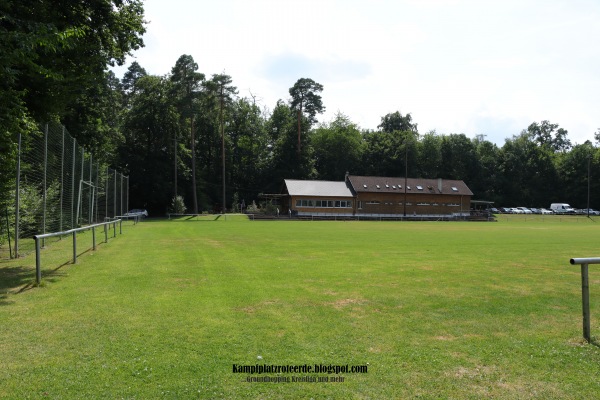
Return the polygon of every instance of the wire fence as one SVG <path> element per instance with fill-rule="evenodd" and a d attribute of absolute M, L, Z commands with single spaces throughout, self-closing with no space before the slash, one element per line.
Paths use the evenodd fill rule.
<path fill-rule="evenodd" d="M 15 189 L 8 207 L 2 211 L 2 222 L 0 222 L 0 258 L 14 258 L 35 251 L 34 235 L 63 231 L 101 222 L 108 218 L 114 218 L 127 212 L 129 179 L 98 160 L 77 143 L 64 126 L 54 123 L 49 123 L 33 134 L 18 138 L 19 146 L 15 176 Z"/>

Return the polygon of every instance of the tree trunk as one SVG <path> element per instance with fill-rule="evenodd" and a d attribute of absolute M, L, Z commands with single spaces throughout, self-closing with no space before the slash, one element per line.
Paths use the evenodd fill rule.
<path fill-rule="evenodd" d="M 191 150 L 192 164 L 191 162 L 192 168 L 192 179 L 193 209 L 193 213 L 198 214 L 197 192 L 196 177 L 196 173 L 195 150 L 195 144 L 194 123 L 194 119 L 192 115 L 191 120 Z"/>
<path fill-rule="evenodd" d="M 221 87 L 220 112 L 220 118 L 221 138 L 222 144 L 221 142 L 222 152 L 222 213 L 224 214 L 226 211 L 226 178 L 225 155 L 225 141 L 224 137 L 223 114 L 223 88 Z"/>
<path fill-rule="evenodd" d="M 301 109 L 298 109 L 297 111 L 297 115 L 298 133 L 298 140 L 297 151 L 299 155 L 301 151 Z"/>

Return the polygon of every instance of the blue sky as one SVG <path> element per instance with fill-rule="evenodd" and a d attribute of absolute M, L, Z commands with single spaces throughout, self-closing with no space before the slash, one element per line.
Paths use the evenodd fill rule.
<path fill-rule="evenodd" d="M 173 0 L 145 0 L 148 31 L 144 37 L 146 47 L 136 52 L 129 62 L 136 60 L 151 74 L 167 75 L 180 55 L 190 53 L 206 76 L 224 72 L 231 76 L 240 96 L 255 96 L 263 108 L 272 109 L 278 99 L 289 100 L 288 89 L 300 78 L 310 78 L 324 85 L 322 96 L 327 111 L 318 120 L 327 123 L 339 110 L 363 129 L 376 129 L 382 116 L 391 112 L 410 113 L 422 134 L 434 129 L 438 134 L 463 133 L 470 137 L 480 134 L 500 145 L 535 121 L 548 120 L 567 130 L 573 144 L 591 140 L 600 123 L 600 0 L 545 1 L 419 0 L 223 0 L 215 1 Z M 121 77 L 124 68 L 114 71 Z"/>

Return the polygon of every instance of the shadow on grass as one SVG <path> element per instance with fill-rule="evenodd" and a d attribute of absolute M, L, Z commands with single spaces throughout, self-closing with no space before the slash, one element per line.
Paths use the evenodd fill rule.
<path fill-rule="evenodd" d="M 35 270 L 32 270 L 31 267 L 25 266 L 16 266 L 12 267 L 8 267 L 0 268 L 0 306 L 12 305 L 15 301 L 10 300 L 10 294 L 15 294 L 18 289 L 31 284 L 34 278 Z"/>
<path fill-rule="evenodd" d="M 13 291 L 27 284 L 30 284 L 35 277 L 35 269 L 33 269 L 29 266 L 16 266 L 12 267 L 6 267 L 0 268 L 0 292 L 5 293 Z"/>
<path fill-rule="evenodd" d="M 39 286 L 45 286 L 45 284 L 59 282 L 59 278 L 68 275 L 60 270 L 67 265 L 73 265 L 72 260 L 68 260 L 57 266 L 52 269 L 42 270 L 42 280 L 40 285 L 36 284 L 36 270 L 30 266 L 21 266 L 0 268 L 0 306 L 13 304 L 15 302 L 9 300 L 9 294 L 15 295 L 23 293 Z M 77 258 L 93 250 L 90 248 L 78 254 Z"/>

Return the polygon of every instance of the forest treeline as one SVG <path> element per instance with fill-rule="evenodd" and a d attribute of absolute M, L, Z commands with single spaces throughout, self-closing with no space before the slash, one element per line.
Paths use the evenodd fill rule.
<path fill-rule="evenodd" d="M 566 202 L 576 207 L 586 207 L 590 171 L 591 207 L 600 207 L 600 154 L 597 146 L 600 132 L 589 134 L 596 140 L 574 145 L 570 142 L 567 131 L 554 121 L 533 122 L 520 132 L 506 132 L 505 144 L 499 146 L 485 139 L 485 134 L 470 138 L 463 133 L 447 134 L 420 132 L 410 113 L 383 110 L 380 124 L 373 130 L 360 129 L 350 116 L 339 113 L 330 121 L 319 120 L 325 108 L 320 95 L 325 87 L 309 78 L 299 78 L 275 105 L 263 105 L 251 95 L 242 96 L 234 85 L 233 78 L 224 74 L 204 75 L 191 55 L 181 55 L 167 75 L 151 75 L 137 62 L 132 63 L 121 79 L 108 69 L 111 65 L 124 63 L 126 57 L 143 44 L 144 23 L 142 1 L 100 1 L 92 3 L 71 0 L 58 7 L 45 1 L 46 8 L 29 6 L 27 2 L 7 2 L 0 24 L 0 45 L 7 50 L 0 58 L 0 99 L 5 106 L 0 112 L 1 179 L 2 201 L 7 202 L 13 176 L 17 133 L 26 134 L 48 120 L 58 120 L 93 154 L 130 177 L 130 206 L 147 208 L 154 215 L 167 213 L 176 196 L 181 196 L 189 212 L 216 211 L 233 208 L 243 200 L 247 204 L 260 199 L 260 194 L 281 192 L 284 179 L 343 180 L 346 172 L 356 175 L 401 176 L 435 178 L 464 180 L 478 199 L 493 201 L 499 206 L 548 206 L 552 202 Z"/>

